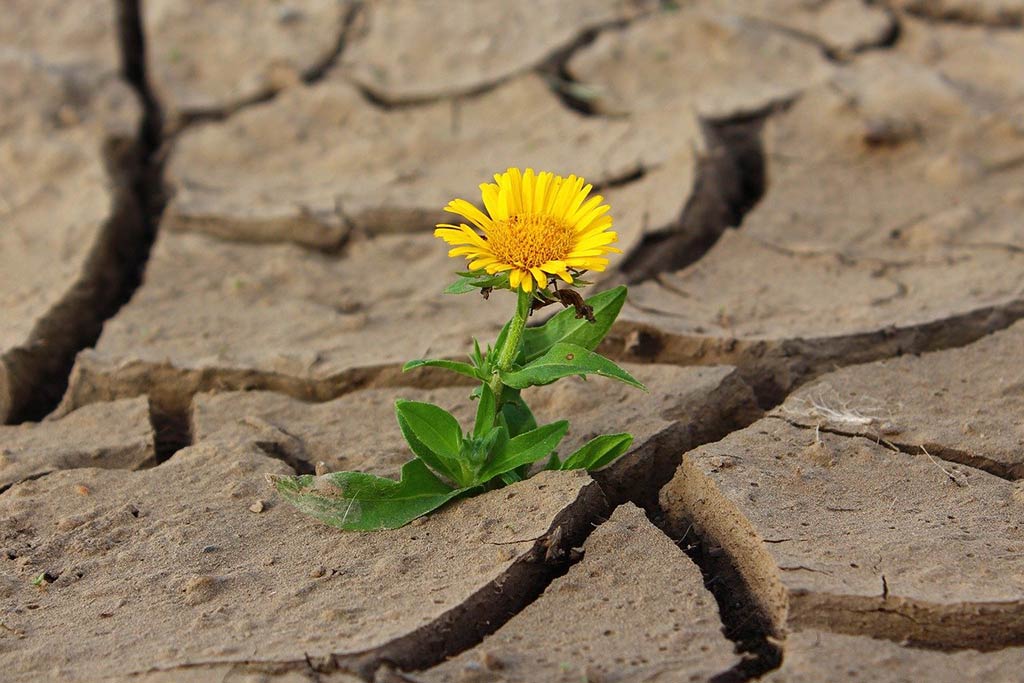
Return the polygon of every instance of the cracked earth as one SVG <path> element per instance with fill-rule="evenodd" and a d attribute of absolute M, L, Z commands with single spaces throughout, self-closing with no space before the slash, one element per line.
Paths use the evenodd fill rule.
<path fill-rule="evenodd" d="M 8 0 L 0 30 L 0 450 L 0 666 L 7 681 L 483 682 L 1020 680 L 1024 654 L 1024 1 L 1016 0 L 617 0 L 468 3 L 452 0 L 253 0 L 243 3 L 146 0 Z M 611 203 L 624 254 L 597 285 L 630 284 L 630 298 L 602 349 L 651 388 L 645 395 L 599 379 L 527 390 L 539 418 L 571 417 L 570 449 L 617 424 L 637 435 L 629 453 L 599 473 L 553 472 L 449 506 L 396 532 L 344 535 L 280 502 L 262 475 L 354 468 L 393 477 L 407 456 L 390 412 L 395 398 L 434 401 L 467 420 L 464 386 L 437 372 L 400 373 L 406 359 L 465 355 L 472 335 L 493 337 L 509 312 L 499 301 L 439 294 L 452 263 L 430 232 L 448 198 L 468 195 L 493 172 L 515 165 L 585 175 Z"/>

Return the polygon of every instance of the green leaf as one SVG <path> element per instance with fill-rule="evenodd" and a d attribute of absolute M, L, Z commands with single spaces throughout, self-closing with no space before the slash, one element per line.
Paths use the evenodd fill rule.
<path fill-rule="evenodd" d="M 486 357 L 489 366 L 493 369 L 496 360 L 499 356 L 502 348 L 505 344 L 511 323 L 509 320 L 502 328 L 496 338 L 493 349 L 489 348 Z"/>
<path fill-rule="evenodd" d="M 447 294 L 462 294 L 470 292 L 475 289 L 492 288 L 507 288 L 509 285 L 509 278 L 508 273 L 501 273 L 493 275 L 489 275 L 484 272 L 477 272 L 467 271 L 457 273 L 458 279 L 443 291 Z"/>
<path fill-rule="evenodd" d="M 532 412 L 521 396 L 520 390 L 506 387 L 502 393 L 502 402 L 501 413 L 508 428 L 509 436 L 514 437 L 537 428 L 537 422 Z"/>
<path fill-rule="evenodd" d="M 479 369 L 483 367 L 484 359 L 479 343 L 476 337 L 473 337 L 473 351 L 470 358 L 475 368 Z"/>
<path fill-rule="evenodd" d="M 503 425 L 496 425 L 480 437 L 473 435 L 463 440 L 460 457 L 463 464 L 464 477 L 463 486 L 477 481 L 476 473 L 491 457 L 492 453 L 501 451 L 508 441 L 507 428 Z"/>
<path fill-rule="evenodd" d="M 550 456 L 548 461 L 544 469 L 547 470 L 557 470 L 561 469 L 561 463 L 557 454 L 558 453 L 553 452 Z"/>
<path fill-rule="evenodd" d="M 476 379 L 482 379 L 475 367 L 469 364 L 461 362 L 440 359 L 436 360 L 432 359 L 421 359 L 407 362 L 403 367 L 403 372 L 407 372 L 411 370 L 423 367 L 437 367 L 445 369 Z"/>
<path fill-rule="evenodd" d="M 546 457 L 554 450 L 567 432 L 569 423 L 563 420 L 540 427 L 511 439 L 503 450 L 495 452 L 492 460 L 480 471 L 478 483 L 483 483 L 497 476 Z"/>
<path fill-rule="evenodd" d="M 497 359 L 499 358 L 506 343 L 511 320 L 503 326 L 496 339 L 493 350 L 488 350 L 487 358 L 489 369 L 493 370 Z M 513 362 L 518 363 L 523 363 L 523 350 L 522 341 L 520 341 L 520 347 L 516 356 L 514 357 Z"/>
<path fill-rule="evenodd" d="M 496 400 L 494 393 L 488 384 L 485 383 L 481 385 L 481 393 L 478 404 L 473 433 L 477 436 L 483 436 L 493 429 L 497 412 Z"/>
<path fill-rule="evenodd" d="M 525 361 L 529 362 L 541 356 L 557 343 L 571 343 L 590 350 L 595 349 L 605 337 L 618 315 L 626 299 L 628 289 L 624 286 L 620 286 L 598 294 L 585 300 L 593 309 L 596 322 L 591 323 L 584 319 L 576 318 L 575 309 L 569 308 L 562 310 L 541 326 L 529 327 L 525 330 L 523 339 Z"/>
<path fill-rule="evenodd" d="M 523 480 L 523 479 L 516 470 L 512 470 L 498 475 L 504 485 L 511 485 L 519 482 Z"/>
<path fill-rule="evenodd" d="M 625 453 L 633 442 L 633 436 L 627 433 L 600 435 L 593 439 L 572 454 L 559 466 L 554 469 L 564 470 L 581 469 L 594 470 L 606 466 Z"/>
<path fill-rule="evenodd" d="M 397 528 L 443 505 L 468 489 L 452 489 L 437 478 L 421 460 L 411 460 L 402 467 L 400 482 L 359 472 L 337 472 L 319 476 L 308 475 L 294 476 L 268 475 L 282 497 L 301 511 L 335 527 L 350 531 L 366 531 Z"/>
<path fill-rule="evenodd" d="M 475 289 L 468 279 L 461 277 L 446 287 L 442 292 L 446 294 L 463 294 L 471 292 Z"/>
<path fill-rule="evenodd" d="M 457 483 L 464 484 L 466 475 L 460 456 L 462 439 L 461 426 L 453 416 L 440 407 L 427 403 L 400 400 L 394 405 L 400 429 L 413 452 L 427 464 L 440 474 Z"/>
<path fill-rule="evenodd" d="M 502 382 L 509 386 L 520 389 L 530 386 L 545 385 L 566 376 L 594 374 L 615 379 L 644 390 L 644 385 L 608 359 L 578 345 L 566 343 L 559 343 L 551 347 L 548 352 L 521 368 L 501 375 Z"/>

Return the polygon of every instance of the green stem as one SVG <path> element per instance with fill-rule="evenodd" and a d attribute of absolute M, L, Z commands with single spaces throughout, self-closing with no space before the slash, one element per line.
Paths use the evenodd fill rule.
<path fill-rule="evenodd" d="M 504 386 L 501 381 L 499 373 L 509 370 L 517 355 L 531 307 L 532 293 L 517 289 L 517 304 L 515 313 L 510 323 L 504 345 L 499 354 L 495 371 L 490 380 L 489 384 L 495 396 L 496 403 L 500 412 L 501 400 Z"/>

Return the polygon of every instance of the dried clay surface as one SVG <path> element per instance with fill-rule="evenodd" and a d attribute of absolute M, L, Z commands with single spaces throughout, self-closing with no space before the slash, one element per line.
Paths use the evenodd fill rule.
<path fill-rule="evenodd" d="M 13 682 L 197 683 L 658 682 L 1018 680 L 1024 657 L 1024 83 L 1024 33 L 1020 0 L 532 0 L 480 3 L 457 0 L 6 0 L 0 31 L 0 420 L 0 485 L 0 677 Z M 437 369 L 400 372 L 415 357 L 464 359 L 474 341 L 492 342 L 513 308 L 510 295 L 442 295 L 459 261 L 430 233 L 454 196 L 477 203 L 480 183 L 511 166 L 582 175 L 611 206 L 621 250 L 587 293 L 624 282 L 631 288 L 622 315 L 601 350 L 646 383 L 649 393 L 601 379 L 569 378 L 524 392 L 539 421 L 569 420 L 562 457 L 599 433 L 632 432 L 636 440 L 621 460 L 597 472 L 552 472 L 455 502 L 394 532 L 344 533 L 305 516 L 280 499 L 262 475 L 357 470 L 393 477 L 411 456 L 393 417 L 396 398 L 436 402 L 470 425 L 469 381 Z"/>
<path fill-rule="evenodd" d="M 700 570 L 632 504 L 618 507 L 610 519 L 598 527 L 583 546 L 583 559 L 549 586 L 542 596 L 475 648 L 421 675 L 417 680 L 441 683 L 469 681 L 524 682 L 546 681 L 572 683 L 582 680 L 704 681 L 728 670 L 738 662 L 732 644 L 722 634 L 715 600 L 704 587 Z M 551 624 L 573 625 L 552 632 Z"/>
<path fill-rule="evenodd" d="M 767 121 L 765 132 L 766 164 L 772 183 L 762 202 L 745 218 L 743 230 L 778 247 L 800 252 L 840 251 L 851 256 L 873 256 L 885 262 L 953 260 L 968 250 L 1021 242 L 1021 233 L 1012 231 L 1004 216 L 1020 212 L 1024 134 L 1020 126 L 1019 104 L 1024 93 L 1024 76 L 1004 66 L 1024 59 L 1024 43 L 1018 38 L 980 48 L 988 39 L 936 32 L 919 35 L 913 29 L 900 52 L 867 54 L 836 73 L 829 83 L 807 91 L 788 111 Z M 964 87 L 965 73 L 984 73 Z"/>
<path fill-rule="evenodd" d="M 792 394 L 775 414 L 802 426 L 884 440 L 906 450 L 917 450 L 1013 479 L 1024 479 L 1024 322 L 961 348 L 849 367 L 830 374 Z"/>
<path fill-rule="evenodd" d="M 665 362 L 696 359 L 738 365 L 762 396 L 778 401 L 791 386 L 836 365 L 965 344 L 1024 316 L 1024 285 L 1019 214 L 1024 195 L 1020 191 L 1024 138 L 1010 102 L 965 92 L 940 71 L 900 54 L 870 53 L 837 72 L 828 84 L 809 89 L 786 111 L 769 120 L 765 128 L 767 174 L 772 180 L 764 198 L 733 233 L 726 233 L 703 259 L 683 271 L 663 274 L 633 289 L 621 329 L 620 348 L 628 357 L 631 339 L 648 338 L 647 356 Z"/>
<path fill-rule="evenodd" d="M 340 62 L 345 74 L 380 100 L 391 103 L 420 101 L 476 92 L 536 66 L 571 46 L 591 31 L 621 23 L 657 9 L 657 0 L 592 0 L 586 3 L 574 3 L 557 0 L 523 0 L 519 2 L 494 4 L 466 3 L 456 0 L 378 0 L 367 5 L 366 12 Z M 440 33 L 422 30 L 440 21 L 443 28 Z"/>
<path fill-rule="evenodd" d="M 569 418 L 571 430 L 558 449 L 563 458 L 614 424 L 628 425 L 635 443 L 621 460 L 596 475 L 610 498 L 642 497 L 667 479 L 683 451 L 719 437 L 755 418 L 757 410 L 751 390 L 740 380 L 733 369 L 724 367 L 698 368 L 638 364 L 626 368 L 649 388 L 646 393 L 608 379 L 568 380 L 546 387 L 534 387 L 522 393 L 540 423 Z M 194 441 L 237 439 L 245 440 L 280 439 L 287 446 L 280 456 L 309 470 L 322 461 L 329 471 L 356 470 L 394 477 L 411 454 L 395 423 L 393 402 L 398 398 L 435 403 L 450 411 L 468 428 L 476 406 L 468 400 L 469 386 L 432 389 L 397 387 L 361 390 L 321 404 L 310 404 L 272 392 L 233 392 L 197 395 L 192 404 L 191 431 Z"/>
<path fill-rule="evenodd" d="M 79 354 L 65 401 L 65 409 L 111 398 L 149 394 L 160 411 L 185 415 L 193 392 L 214 389 L 273 389 L 299 398 L 325 400 L 365 384 L 437 382 L 437 373 L 401 374 L 401 363 L 417 357 L 462 356 L 472 348 L 471 335 L 493 339 L 504 322 L 505 310 L 476 296 L 443 296 L 435 286 L 425 286 L 450 270 L 444 250 L 436 249 L 435 238 L 391 236 L 353 242 L 341 256 L 325 255 L 289 245 L 256 246 L 218 241 L 201 235 L 166 232 L 159 237 L 148 264 L 146 279 L 129 304 L 107 323 L 96 347 Z"/>
<path fill-rule="evenodd" d="M 869 0 L 829 0 L 808 2 L 804 0 L 711 0 L 711 2 L 693 2 L 694 7 L 708 6 L 762 22 L 777 29 L 813 42 L 829 52 L 834 58 L 850 58 L 857 52 L 886 46 L 894 37 L 898 24 L 894 16 L 879 3 L 874 3 Z"/>
<path fill-rule="evenodd" d="M 168 179 L 173 195 L 163 223 L 166 230 L 203 232 L 227 239 L 255 242 L 293 242 L 325 250 L 337 249 L 351 235 L 427 232 L 437 223 L 457 219 L 441 210 L 452 196 L 478 201 L 477 185 L 509 165 L 549 170 L 565 175 L 576 173 L 599 187 L 663 168 L 666 173 L 633 190 L 631 182 L 609 190 L 608 199 L 617 202 L 619 192 L 626 193 L 617 225 L 621 247 L 629 253 L 639 242 L 645 230 L 659 229 L 678 219 L 686 203 L 694 199 L 700 174 L 728 182 L 727 169 L 717 156 L 697 167 L 710 143 L 695 114 L 686 111 L 642 121 L 629 118 L 611 121 L 592 119 L 566 108 L 538 75 L 520 76 L 492 91 L 466 99 L 386 110 L 373 105 L 334 71 L 317 84 L 287 89 L 272 101 L 249 108 L 226 120 L 191 127 L 181 136 L 168 161 Z M 665 188 L 666 175 L 673 184 L 671 192 L 651 191 L 651 186 Z"/>
<path fill-rule="evenodd" d="M 620 31 L 605 31 L 592 44 L 577 51 L 567 65 L 571 76 L 582 84 L 589 105 L 604 114 L 632 112 L 649 113 L 684 112 L 693 107 L 704 116 L 714 118 L 735 117 L 755 113 L 794 97 L 811 83 L 826 80 L 832 70 L 828 62 L 812 44 L 740 15 L 715 13 L 697 6 L 655 14 L 639 19 Z"/>
<path fill-rule="evenodd" d="M 166 124 L 171 130 L 195 116 L 228 113 L 244 104 L 267 97 L 284 87 L 296 84 L 328 65 L 334 57 L 342 40 L 347 17 L 354 3 L 343 0 L 249 0 L 241 4 L 218 2 L 184 3 L 177 0 L 148 0 L 141 4 L 144 31 L 147 41 L 148 74 L 153 88 L 164 110 Z"/>
<path fill-rule="evenodd" d="M 603 496 L 584 473 L 544 473 L 521 484 L 454 504 L 420 523 L 389 533 L 339 534 L 276 500 L 261 473 L 287 473 L 289 468 L 251 444 L 223 443 L 186 449 L 156 468 L 136 472 L 77 468 L 19 484 L 0 495 L 1 541 L 10 560 L 3 583 L 5 637 L 0 643 L 0 659 L 9 681 L 31 681 L 43 671 L 60 680 L 128 680 L 132 674 L 256 662 L 302 669 L 312 660 L 325 670 L 372 671 L 380 659 L 412 665 L 433 661 L 480 631 L 501 611 L 518 607 L 545 570 L 545 557 L 565 553 L 603 509 Z M 124 648 L 124 633 L 146 633 L 130 648 Z"/>
<path fill-rule="evenodd" d="M 767 614 L 776 633 L 812 627 L 940 646 L 990 648 L 1020 643 L 1024 616 L 1024 582 L 1020 581 L 1024 542 L 1024 508 L 1019 490 L 1011 483 L 979 470 L 943 463 L 926 454 L 896 452 L 871 440 L 800 428 L 769 417 L 714 444 L 687 453 L 675 479 L 661 491 L 661 504 L 680 534 L 692 523 L 696 533 L 728 554 L 758 606 Z"/>
<path fill-rule="evenodd" d="M 1024 660 L 1024 648 L 1010 648 L 995 652 L 964 651 L 950 652 L 910 649 L 892 643 L 869 638 L 809 630 L 789 635 L 785 643 L 785 656 L 781 667 L 761 679 L 767 683 L 818 683 L 822 681 L 855 680 L 868 680 L 880 683 L 911 683 L 917 681 L 932 681 L 936 683 L 958 683 L 965 681 L 1011 682 L 1019 679 L 1021 664 Z"/>
<path fill-rule="evenodd" d="M 0 426 L 0 490 L 27 479 L 32 479 L 56 470 L 89 467 L 117 469 L 134 469 L 153 464 L 155 460 L 154 434 L 150 424 L 148 400 L 144 397 L 89 405 L 73 412 L 61 419 L 10 426 Z"/>
<path fill-rule="evenodd" d="M 96 337 L 101 322 L 119 296 L 126 266 L 133 262 L 140 226 L 132 198 L 111 174 L 126 171 L 134 156 L 135 138 L 142 114 L 137 100 L 128 86 L 100 66 L 91 69 L 87 62 L 62 64 L 45 62 L 38 54 L 11 49 L 0 52 L 0 167 L 6 169 L 0 176 L 0 305 L 4 310 L 0 336 L 0 423 L 37 415 L 42 404 L 55 402 L 75 352 Z"/>
<path fill-rule="evenodd" d="M 690 268 L 633 288 L 616 332 L 606 343 L 611 351 L 624 357 L 669 362 L 731 363 L 737 365 L 762 396 L 778 398 L 797 383 L 840 364 L 868 361 L 908 351 L 921 351 L 967 343 L 1024 315 L 1024 255 L 1014 251 L 983 249 L 962 252 L 954 259 L 922 260 L 893 265 L 871 258 L 853 259 L 834 253 L 795 253 L 772 246 L 741 231 L 728 231 L 702 260 Z M 773 277 L 783 271 L 786 278 Z"/>
<path fill-rule="evenodd" d="M 4 4 L 5 21 L 0 25 L 0 44 L 15 51 L 36 55 L 46 62 L 102 75 L 113 75 L 119 67 L 119 43 L 116 11 L 117 4 L 108 0 L 81 0 L 71 3 L 61 0 L 6 0 Z"/>
<path fill-rule="evenodd" d="M 932 19 L 966 23 L 986 24 L 996 26 L 1024 26 L 1024 3 L 1020 0 L 891 0 L 891 4 L 914 14 Z"/>

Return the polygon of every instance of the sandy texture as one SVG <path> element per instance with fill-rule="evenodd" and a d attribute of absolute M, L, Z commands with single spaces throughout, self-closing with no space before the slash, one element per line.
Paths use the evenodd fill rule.
<path fill-rule="evenodd" d="M 150 0 L 142 4 L 143 29 L 147 38 L 146 58 L 152 84 L 164 108 L 166 126 L 172 129 L 197 116 L 226 114 L 247 103 L 265 98 L 328 67 L 341 45 L 347 18 L 355 3 L 344 0 L 250 0 L 240 5 L 220 2 L 188 3 L 177 0 Z"/>
<path fill-rule="evenodd" d="M 731 368 L 683 368 L 659 365 L 634 365 L 626 368 L 648 387 L 649 394 L 605 378 L 571 379 L 546 387 L 531 388 L 523 394 L 541 424 L 563 418 L 570 419 L 570 432 L 557 450 L 564 458 L 595 436 L 628 426 L 635 443 L 618 462 L 596 475 L 610 499 L 642 498 L 669 478 L 684 450 L 718 437 L 753 420 L 757 410 L 752 393 Z M 309 472 L 320 461 L 331 471 L 358 470 L 394 477 L 411 455 L 395 422 L 393 403 L 398 398 L 435 403 L 452 412 L 468 430 L 475 413 L 475 403 L 468 400 L 469 387 L 430 389 L 397 387 L 356 391 L 326 403 L 311 404 L 270 392 L 199 394 L 194 399 L 191 412 L 192 438 L 197 442 L 208 440 L 278 438 L 287 446 L 282 456 Z"/>
<path fill-rule="evenodd" d="M 676 192 L 646 194 L 642 209 L 660 221 L 677 217 L 682 204 L 694 195 L 698 160 L 708 143 L 692 112 L 677 112 L 658 133 L 636 120 L 603 121 L 587 118 L 564 107 L 539 76 L 529 75 L 512 80 L 493 91 L 463 100 L 386 110 L 373 106 L 353 87 L 333 74 L 315 86 L 291 88 L 270 102 L 249 108 L 230 119 L 189 129 L 176 145 L 167 169 L 174 196 L 163 223 L 167 230 L 199 231 L 230 239 L 249 241 L 290 241 L 324 249 L 338 247 L 349 235 L 425 232 L 454 217 L 441 211 L 451 197 L 479 201 L 478 184 L 512 165 L 580 175 L 598 186 L 671 163 Z M 629 251 L 639 243 L 644 224 L 630 219 L 617 225 L 624 250 Z"/>
<path fill-rule="evenodd" d="M 583 558 L 565 576 L 555 580 L 540 598 L 473 649 L 422 675 L 422 680 L 433 682 L 475 681 L 574 682 L 584 680 L 702 681 L 731 668 L 738 661 L 730 642 L 722 635 L 715 601 L 704 587 L 700 570 L 633 505 L 619 507 L 609 520 L 594 531 L 583 547 Z M 571 628 L 550 631 L 550 624 L 572 624 Z"/>
<path fill-rule="evenodd" d="M 154 469 L 137 472 L 91 469 L 61 472 L 15 486 L 0 496 L 3 545 L 14 566 L 6 573 L 4 623 L 24 636 L 0 641 L 0 659 L 11 681 L 37 680 L 40 669 L 67 681 L 200 665 L 315 660 L 324 668 L 365 669 L 383 657 L 412 665 L 438 647 L 451 647 L 485 627 L 487 617 L 480 607 L 507 609 L 523 601 L 547 551 L 575 540 L 604 504 L 596 486 L 582 473 L 547 473 L 517 486 L 458 503 L 420 523 L 389 533 L 338 534 L 277 501 L 260 475 L 264 472 L 288 473 L 288 468 L 250 444 L 194 446 Z M 148 636 L 125 650 L 122 637 L 128 632 L 145 632 Z M 29 583 L 44 571 L 54 580 L 41 589 Z M 561 527 L 550 549 L 542 545 L 544 537 Z M 249 510 L 256 499 L 265 502 L 261 513 Z M 80 485 L 90 490 L 86 497 L 74 493 Z"/>
<path fill-rule="evenodd" d="M 967 347 L 855 366 L 831 373 L 792 394 L 775 413 L 796 424 L 888 441 L 905 450 L 923 449 L 938 457 L 976 467 L 1006 478 L 1024 479 L 1024 323 L 1018 323 L 1007 330 L 989 336 Z"/>
<path fill-rule="evenodd" d="M 507 315 L 508 297 L 444 296 L 438 292 L 451 269 L 433 237 L 385 237 L 355 242 L 338 257 L 313 253 L 288 245 L 261 247 L 221 242 L 197 234 L 162 233 L 150 258 L 145 282 L 128 305 L 109 321 L 95 349 L 80 353 L 65 401 L 66 408 L 101 400 L 148 393 L 160 411 L 184 415 L 193 392 L 214 389 L 273 389 L 299 398 L 324 400 L 369 383 L 435 382 L 438 374 L 401 375 L 400 365 L 411 358 L 461 356 L 472 348 L 471 334 L 493 339 Z"/>
<path fill-rule="evenodd" d="M 810 90 L 788 112 L 772 119 L 765 128 L 765 143 L 772 188 L 743 224 L 746 233 L 796 251 L 841 251 L 852 255 L 869 254 L 889 262 L 942 258 L 954 261 L 961 252 L 948 250 L 950 244 L 962 247 L 1020 242 L 1021 235 L 999 234 L 999 222 L 991 219 L 1002 211 L 1020 211 L 1015 191 L 1024 179 L 1019 160 L 1024 153 L 1024 138 L 1019 125 L 1019 102 L 1024 85 L 1019 72 L 1007 66 L 1024 58 L 1024 43 L 1017 40 L 978 49 L 985 38 L 963 43 L 958 36 L 949 36 L 945 43 L 948 53 L 937 52 L 923 44 L 925 37 L 911 38 L 906 51 L 914 54 L 871 53 L 838 72 L 829 84 Z M 986 76 L 972 79 L 970 90 L 950 78 L 980 72 Z M 928 39 L 946 35 L 928 32 Z"/>
<path fill-rule="evenodd" d="M 760 21 L 775 29 L 791 33 L 803 39 L 818 43 L 835 58 L 850 58 L 857 52 L 881 46 L 892 39 L 897 26 L 896 18 L 881 5 L 860 0 L 831 0 L 808 2 L 804 0 L 711 0 L 711 2 L 697 2 L 692 4 L 699 6 L 711 5 L 717 9 Z"/>
<path fill-rule="evenodd" d="M 97 335 L 100 323 L 120 294 L 124 265 L 131 263 L 141 229 L 132 199 L 110 174 L 125 171 L 134 159 L 134 144 L 141 113 L 137 101 L 127 86 L 108 73 L 90 69 L 85 63 L 66 66 L 46 63 L 36 54 L 11 50 L 0 53 L 0 166 L 9 170 L 0 176 L 0 211 L 4 226 L 0 233 L 0 304 L 4 312 L 4 324 L 0 328 L 0 423 L 38 413 L 40 405 L 56 400 L 54 382 L 60 387 L 75 351 Z"/>
<path fill-rule="evenodd" d="M 117 4 L 108 0 L 78 0 L 70 3 L 65 0 L 6 0 L 4 4 L 4 20 L 0 25 L 0 45 L 25 53 L 36 54 L 48 62 L 105 75 L 113 75 L 119 67 L 119 51 L 117 29 Z"/>
<path fill-rule="evenodd" d="M 239 5 L 228 2 L 183 3 L 178 0 L 148 0 L 142 4 L 143 26 L 148 40 L 147 53 L 148 67 L 152 85 L 163 106 L 168 128 L 176 128 L 191 116 L 227 113 L 246 103 L 265 98 L 284 87 L 295 84 L 330 64 L 341 44 L 346 18 L 354 3 L 343 0 L 249 0 Z"/>
<path fill-rule="evenodd" d="M 760 679 L 769 683 L 815 683 L 840 680 L 869 680 L 881 683 L 912 683 L 925 680 L 937 683 L 959 683 L 964 680 L 1009 682 L 1019 679 L 1021 664 L 1024 660 L 1024 648 L 1011 648 L 990 654 L 975 651 L 945 652 L 905 648 L 893 643 L 862 637 L 833 634 L 822 631 L 810 630 L 789 635 L 785 644 L 785 657 L 781 668 Z"/>
<path fill-rule="evenodd" d="M 5 681 L 317 683 L 731 681 L 1019 680 L 1024 632 L 1024 46 L 1020 0 L 245 0 L 7 0 L 0 24 L 0 420 L 0 462 L 0 670 Z M 577 377 L 526 392 L 540 421 L 570 420 L 562 457 L 599 433 L 633 432 L 636 441 L 620 461 L 594 474 L 551 472 L 456 503 L 394 532 L 343 533 L 304 516 L 278 498 L 262 475 L 356 469 L 392 477 L 409 457 L 392 413 L 396 397 L 440 403 L 470 425 L 469 380 L 438 370 L 401 373 L 402 363 L 418 357 L 465 358 L 473 338 L 491 342 L 513 308 L 508 292 L 454 297 L 440 293 L 460 265 L 430 233 L 453 196 L 477 202 L 480 184 L 511 165 L 584 176 L 611 206 L 621 250 L 596 286 L 630 285 L 628 302 L 600 352 L 625 364 L 651 391 Z"/>
<path fill-rule="evenodd" d="M 902 22 L 903 36 L 898 45 L 899 51 L 914 60 L 932 67 L 973 96 L 987 102 L 990 106 L 1018 101 L 1024 96 L 1024 73 L 1014 65 L 1024 56 L 1024 34 L 1018 29 L 956 24 L 942 25 L 906 18 Z"/>
<path fill-rule="evenodd" d="M 779 634 L 789 629 L 813 627 L 956 647 L 993 647 L 1020 643 L 1024 616 L 1024 586 L 1021 551 L 1024 543 L 1024 510 L 1014 484 L 977 470 L 941 463 L 924 455 L 895 452 L 870 440 L 802 429 L 771 417 L 685 455 L 675 479 L 661 491 L 661 504 L 680 533 L 692 522 L 697 533 L 732 557 L 743 579 Z"/>
<path fill-rule="evenodd" d="M 906 50 L 917 56 L 873 52 L 836 71 L 828 83 L 809 88 L 791 108 L 767 121 L 764 134 L 769 189 L 736 233 L 726 233 L 697 265 L 633 288 L 620 330 L 621 352 L 630 355 L 629 334 L 646 336 L 648 357 L 664 362 L 693 361 L 737 364 L 762 395 L 780 400 L 791 386 L 836 365 L 967 343 L 1021 316 L 1024 310 L 1019 213 L 1024 197 L 1019 191 L 1024 140 L 1015 116 L 1013 88 L 1000 87 L 1007 79 L 991 76 L 990 95 L 962 88 L 950 80 L 954 65 L 968 73 L 960 52 L 944 59 L 922 47 Z M 973 62 L 996 63 L 997 57 L 981 55 Z"/>
<path fill-rule="evenodd" d="M 920 351 L 967 343 L 1024 315 L 1024 257 L 1015 250 L 980 249 L 961 252 L 956 259 L 940 258 L 891 264 L 877 258 L 853 258 L 830 253 L 799 253 L 772 246 L 742 232 L 727 232 L 701 261 L 688 269 L 633 288 L 615 332 L 606 343 L 610 351 L 631 358 L 648 358 L 662 362 L 730 363 L 737 365 L 762 396 L 781 398 L 796 383 L 841 364 L 868 361 L 909 350 Z"/>
<path fill-rule="evenodd" d="M 595 0 L 585 3 L 569 3 L 558 0 L 529 0 L 491 5 L 448 0 L 382 0 L 370 4 L 349 49 L 343 55 L 341 65 L 347 75 L 379 99 L 391 103 L 416 101 L 476 92 L 540 64 L 595 29 L 616 24 L 655 10 L 658 3 L 652 0 Z M 439 33 L 425 31 L 424 26 L 441 26 Z"/>
<path fill-rule="evenodd" d="M 1024 3 L 1019 0 L 891 0 L 893 5 L 912 13 L 934 19 L 956 22 L 986 24 L 998 26 L 1021 26 L 1024 22 Z"/>
<path fill-rule="evenodd" d="M 38 477 L 56 470 L 89 467 L 116 469 L 135 469 L 155 463 L 154 435 L 149 418 L 148 401 L 143 397 L 86 406 L 71 413 L 62 419 L 0 427 L 0 491 L 18 482 Z"/>
<path fill-rule="evenodd" d="M 603 113 L 685 111 L 694 106 L 703 116 L 722 118 L 740 116 L 762 110 L 793 97 L 810 84 L 827 78 L 830 68 L 816 47 L 763 24 L 750 21 L 742 16 L 712 13 L 702 9 L 688 8 L 658 13 L 636 21 L 623 30 L 605 32 L 591 45 L 579 50 L 568 63 L 569 73 L 587 87 L 589 104 Z"/>

